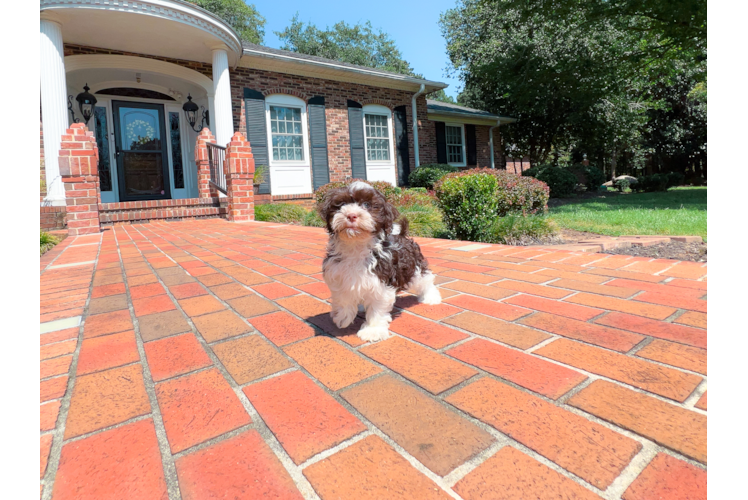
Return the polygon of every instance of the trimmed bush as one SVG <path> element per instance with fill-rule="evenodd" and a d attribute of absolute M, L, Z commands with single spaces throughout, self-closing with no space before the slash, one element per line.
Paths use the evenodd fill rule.
<path fill-rule="evenodd" d="M 434 184 L 445 175 L 449 173 L 457 172 L 458 168 L 452 166 L 447 164 L 426 164 L 418 167 L 410 173 L 408 181 L 411 187 L 421 187 L 429 190 L 433 189 Z"/>
<path fill-rule="evenodd" d="M 446 231 L 446 226 L 443 220 L 442 212 L 435 205 L 426 205 L 415 204 L 405 207 L 397 207 L 400 214 L 408 219 L 409 224 L 409 228 L 408 232 L 410 236 L 431 237 L 445 237 Z"/>
<path fill-rule="evenodd" d="M 668 174 L 654 174 L 651 175 L 639 177 L 635 186 L 636 190 L 642 192 L 657 192 L 666 191 L 668 187 Z"/>
<path fill-rule="evenodd" d="M 626 178 L 625 178 L 614 181 L 614 186 L 618 191 L 622 193 L 629 189 L 631 184 L 630 180 Z"/>
<path fill-rule="evenodd" d="M 303 217 L 302 223 L 304 226 L 317 227 L 325 227 L 325 223 L 320 216 L 316 210 L 311 210 Z"/>
<path fill-rule="evenodd" d="M 551 166 L 549 166 L 539 171 L 535 178 L 547 184 L 550 190 L 550 197 L 555 198 L 563 198 L 573 196 L 577 183 L 577 179 L 575 175 L 567 169 Z"/>
<path fill-rule="evenodd" d="M 548 217 L 541 215 L 529 216 L 525 216 L 514 214 L 508 214 L 507 216 L 497 219 L 491 227 L 491 242 L 513 245 L 531 243 L 539 239 L 549 237 L 555 235 L 557 231 L 555 225 Z"/>
<path fill-rule="evenodd" d="M 676 187 L 683 185 L 685 181 L 685 174 L 678 172 L 671 172 L 668 174 L 668 179 L 667 188 Z"/>
<path fill-rule="evenodd" d="M 520 173 L 524 177 L 531 177 L 536 178 L 539 172 L 548 167 L 550 165 L 545 164 L 541 165 L 537 165 L 525 170 Z"/>
<path fill-rule="evenodd" d="M 490 229 L 497 217 L 501 217 L 511 213 L 530 215 L 544 212 L 547 208 L 548 194 L 548 185 L 533 178 L 522 177 L 505 171 L 485 168 L 477 168 L 446 175 L 436 183 L 434 187 L 439 206 L 442 210 L 447 228 L 459 239 L 484 242 L 491 241 Z"/>
<path fill-rule="evenodd" d="M 307 210 L 298 205 L 283 203 L 273 204 L 255 205 L 255 220 L 282 223 L 298 224 L 302 222 L 307 214 Z"/>

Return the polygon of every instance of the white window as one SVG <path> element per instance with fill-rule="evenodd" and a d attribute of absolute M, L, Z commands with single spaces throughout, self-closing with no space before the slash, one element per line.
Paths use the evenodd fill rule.
<path fill-rule="evenodd" d="M 367 179 L 371 181 L 383 180 L 397 186 L 397 178 L 395 170 L 395 157 L 393 149 L 393 128 L 392 115 L 389 108 L 379 105 L 367 105 L 363 107 L 364 129 L 364 134 L 366 154 Z"/>
<path fill-rule="evenodd" d="M 266 124 L 268 136 L 268 153 L 270 182 L 272 195 L 283 195 L 304 194 L 312 192 L 307 113 L 306 103 L 302 100 L 293 96 L 277 94 L 266 97 Z"/>
<path fill-rule="evenodd" d="M 269 146 L 269 160 L 271 166 L 282 165 L 309 165 L 308 146 L 308 131 L 306 111 L 306 105 L 302 100 L 292 96 L 284 95 L 274 95 L 266 98 L 266 109 Z"/>
<path fill-rule="evenodd" d="M 457 166 L 466 166 L 464 146 L 465 144 L 464 129 L 464 125 L 460 124 L 453 124 L 455 125 L 446 124 L 445 129 L 446 137 L 447 160 L 450 165 Z"/>

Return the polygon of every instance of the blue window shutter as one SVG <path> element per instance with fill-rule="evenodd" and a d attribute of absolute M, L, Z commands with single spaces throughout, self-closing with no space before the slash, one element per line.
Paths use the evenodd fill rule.
<path fill-rule="evenodd" d="M 448 163 L 447 157 L 446 138 L 446 127 L 444 122 L 439 122 L 435 122 L 436 132 L 437 158 L 437 163 L 442 164 Z"/>
<path fill-rule="evenodd" d="M 366 163 L 364 141 L 363 114 L 362 105 L 352 100 L 347 100 L 348 108 L 349 136 L 351 159 L 352 178 L 367 179 L 366 172 Z"/>
<path fill-rule="evenodd" d="M 403 105 L 394 108 L 393 118 L 394 122 L 397 157 L 397 163 L 398 185 L 407 185 L 410 172 L 409 145 L 408 140 L 407 113 L 407 107 Z"/>
<path fill-rule="evenodd" d="M 262 93 L 252 89 L 244 88 L 245 113 L 246 117 L 247 138 L 250 143 L 255 163 L 255 168 L 261 165 L 265 165 L 267 167 L 265 179 L 259 187 L 258 194 L 271 194 L 269 163 L 269 151 L 267 137 L 267 132 L 265 110 L 265 98 Z"/>
<path fill-rule="evenodd" d="M 309 129 L 311 150 L 311 160 L 313 183 L 313 189 L 317 189 L 322 186 L 330 182 L 327 145 L 325 105 L 325 101 L 323 96 L 316 96 L 308 100 Z"/>

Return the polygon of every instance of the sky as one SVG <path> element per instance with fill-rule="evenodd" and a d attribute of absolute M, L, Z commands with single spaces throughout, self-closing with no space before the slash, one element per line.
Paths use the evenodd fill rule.
<path fill-rule="evenodd" d="M 409 62 L 415 72 L 423 74 L 426 79 L 443 82 L 449 84 L 446 93 L 456 98 L 459 91 L 459 79 L 446 77 L 445 71 L 449 62 L 446 52 L 446 43 L 441 34 L 438 22 L 441 13 L 455 6 L 457 0 L 431 0 L 427 1 L 391 0 L 380 0 L 376 2 L 366 2 L 359 0 L 302 1 L 298 0 L 245 0 L 250 4 L 254 4 L 261 15 L 266 18 L 264 45 L 274 48 L 280 48 L 282 44 L 274 32 L 284 30 L 290 23 L 292 17 L 297 11 L 302 22 L 315 24 L 318 28 L 323 29 L 340 21 L 344 21 L 351 25 L 371 21 L 374 30 L 380 28 L 394 40 L 405 60 Z"/>

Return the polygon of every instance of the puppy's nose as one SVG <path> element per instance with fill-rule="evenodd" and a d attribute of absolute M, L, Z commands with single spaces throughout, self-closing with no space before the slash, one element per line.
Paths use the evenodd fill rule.
<path fill-rule="evenodd" d="M 348 221 L 353 222 L 354 222 L 357 220 L 358 216 L 355 214 L 348 214 L 347 217 Z"/>

